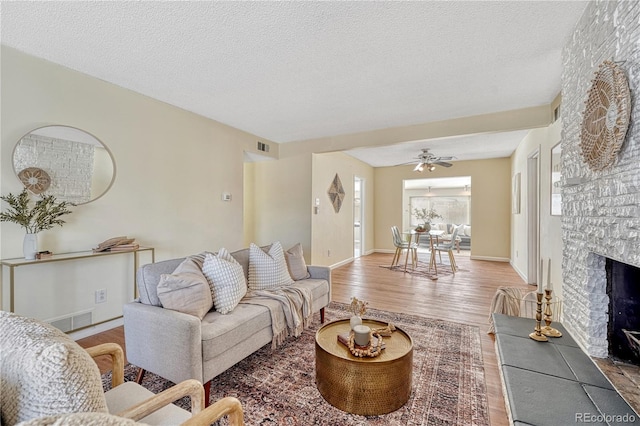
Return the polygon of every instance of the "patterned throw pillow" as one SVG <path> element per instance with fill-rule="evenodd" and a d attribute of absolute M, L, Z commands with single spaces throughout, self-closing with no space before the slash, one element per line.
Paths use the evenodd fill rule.
<path fill-rule="evenodd" d="M 203 264 L 203 272 L 210 286 L 214 308 L 222 314 L 228 314 L 234 309 L 247 292 L 247 286 L 246 281 L 242 267 L 231 255 L 225 248 L 221 248 L 217 255 L 207 253 Z"/>
<path fill-rule="evenodd" d="M 280 242 L 274 242 L 267 254 L 259 247 L 252 243 L 250 244 L 249 259 L 249 288 L 255 290 L 260 290 L 269 289 L 292 284 L 293 280 L 289 274 L 283 250 Z"/>
<path fill-rule="evenodd" d="M 211 290 L 207 280 L 202 273 L 198 269 L 197 273 L 186 272 L 170 274 L 162 274 L 157 288 L 158 296 L 164 308 L 173 310 L 195 316 L 201 320 L 213 306 Z"/>
<path fill-rule="evenodd" d="M 288 268 L 289 273 L 292 279 L 296 280 L 301 280 L 306 279 L 310 277 L 304 258 L 303 253 L 303 249 L 300 242 L 285 252 L 286 260 Z"/>
<path fill-rule="evenodd" d="M 2 357 L 2 378 L 0 382 L 0 406 L 2 423 L 11 425 L 38 417 L 73 412 L 108 412 L 99 369 L 90 355 L 67 335 L 51 325 L 31 318 L 24 317 L 11 313 L 0 311 L 0 353 Z"/>

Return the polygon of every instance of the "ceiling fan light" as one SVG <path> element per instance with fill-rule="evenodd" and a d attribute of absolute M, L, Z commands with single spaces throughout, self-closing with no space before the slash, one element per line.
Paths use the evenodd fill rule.
<path fill-rule="evenodd" d="M 429 167 L 427 168 L 429 172 L 433 172 L 436 168 L 435 165 L 431 164 L 427 166 Z"/>
<path fill-rule="evenodd" d="M 422 172 L 424 169 L 425 164 L 421 162 L 412 170 L 415 172 Z"/>

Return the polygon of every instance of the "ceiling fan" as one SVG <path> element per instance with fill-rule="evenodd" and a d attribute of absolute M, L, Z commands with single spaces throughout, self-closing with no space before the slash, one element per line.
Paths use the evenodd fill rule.
<path fill-rule="evenodd" d="M 444 167 L 451 167 L 452 163 L 447 162 L 444 160 L 451 160 L 455 157 L 451 156 L 443 156 L 439 157 L 434 155 L 430 153 L 428 148 L 422 150 L 422 152 L 417 158 L 419 161 L 413 170 L 413 171 L 417 172 L 421 172 L 426 169 L 431 172 L 436 169 L 436 165 Z"/>

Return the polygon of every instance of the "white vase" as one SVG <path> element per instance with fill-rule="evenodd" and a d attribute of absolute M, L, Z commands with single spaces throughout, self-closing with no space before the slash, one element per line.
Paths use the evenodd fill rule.
<path fill-rule="evenodd" d="M 32 260 L 36 258 L 36 254 L 38 250 L 37 243 L 37 234 L 33 233 L 26 233 L 24 237 L 23 244 L 23 253 L 26 260 Z"/>
<path fill-rule="evenodd" d="M 362 320 L 360 316 L 354 315 L 350 318 L 350 325 L 352 330 L 353 330 L 355 326 L 360 325 L 362 324 Z"/>

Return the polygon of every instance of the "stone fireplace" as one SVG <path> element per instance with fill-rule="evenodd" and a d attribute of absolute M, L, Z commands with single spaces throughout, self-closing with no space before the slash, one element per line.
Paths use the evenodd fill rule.
<path fill-rule="evenodd" d="M 607 277 L 615 261 L 634 268 L 640 268 L 640 108 L 638 102 L 640 91 L 640 7 L 638 2 L 612 2 L 596 1 L 588 5 L 563 53 L 562 98 L 561 116 L 563 121 L 562 136 L 562 180 L 563 288 L 563 324 L 588 354 L 597 358 L 608 358 L 610 344 L 617 345 L 616 341 L 609 343 L 610 312 L 620 309 L 617 302 L 626 297 L 612 296 L 608 288 Z M 625 141 L 613 166 L 602 171 L 592 171 L 582 160 L 579 144 L 584 103 L 595 71 L 604 60 L 615 60 L 624 70 L 629 82 L 632 104 L 630 124 Z M 635 285 L 636 292 L 640 287 L 636 272 Z"/>

